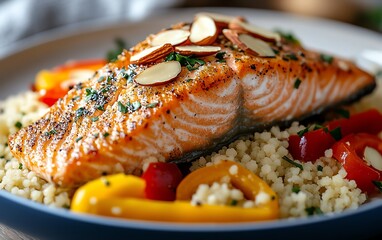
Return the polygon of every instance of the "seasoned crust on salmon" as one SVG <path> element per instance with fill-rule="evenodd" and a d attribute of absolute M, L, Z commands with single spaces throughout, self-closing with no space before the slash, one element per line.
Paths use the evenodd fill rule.
<path fill-rule="evenodd" d="M 144 160 L 151 156 L 167 161 L 188 161 L 231 141 L 240 134 L 260 130 L 275 124 L 289 122 L 296 119 L 303 119 L 308 116 L 345 102 L 351 102 L 372 91 L 375 86 L 375 81 L 373 77 L 355 66 L 352 62 L 337 58 L 325 62 L 319 53 L 306 50 L 299 44 L 288 42 L 284 39 L 279 44 L 273 43 L 272 48 L 277 54 L 272 58 L 255 56 L 239 48 L 228 40 L 224 35 L 220 34 L 213 45 L 221 47 L 222 56 L 212 55 L 199 58 L 206 63 L 192 69 L 182 66 L 181 71 L 177 77 L 171 81 L 163 84 L 148 86 L 143 86 L 135 82 L 135 78 L 146 69 L 165 60 L 161 58 L 147 64 L 130 64 L 131 55 L 148 48 L 152 36 L 128 51 L 124 51 L 116 62 L 108 64 L 97 72 L 91 79 L 75 86 L 67 95 L 56 103 L 43 118 L 9 137 L 9 143 L 12 153 L 27 167 L 45 179 L 67 187 L 75 187 L 102 175 L 120 172 L 140 174 Z"/>

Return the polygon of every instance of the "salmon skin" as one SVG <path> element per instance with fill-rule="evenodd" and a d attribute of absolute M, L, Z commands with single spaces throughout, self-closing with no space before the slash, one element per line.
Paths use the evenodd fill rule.
<path fill-rule="evenodd" d="M 135 82 L 136 76 L 149 67 L 166 60 L 162 58 L 150 64 L 130 64 L 130 55 L 147 48 L 149 38 L 137 45 L 129 51 L 124 51 L 115 63 L 110 63 L 96 72 L 92 78 L 74 86 L 65 97 L 52 106 L 47 114 L 33 124 L 22 129 L 9 138 L 9 145 L 14 156 L 30 169 L 46 180 L 67 187 L 75 187 L 103 175 L 122 172 L 140 175 L 144 160 L 151 157 L 167 161 L 189 161 L 197 158 L 228 143 L 242 134 L 261 130 L 276 124 L 287 124 L 295 120 L 302 120 L 344 103 L 352 102 L 369 93 L 374 89 L 376 83 L 374 77 L 356 67 L 352 62 L 336 57 L 327 62 L 320 53 L 305 50 L 301 45 L 282 39 L 280 45 L 273 46 L 277 56 L 270 58 L 255 56 L 239 49 L 221 34 L 212 45 L 221 47 L 220 56 L 214 54 L 199 58 L 206 63 L 192 69 L 182 66 L 180 74 L 171 82 L 150 86 L 142 86 Z"/>

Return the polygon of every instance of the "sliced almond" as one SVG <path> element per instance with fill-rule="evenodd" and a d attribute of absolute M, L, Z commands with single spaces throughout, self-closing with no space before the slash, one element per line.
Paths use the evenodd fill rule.
<path fill-rule="evenodd" d="M 367 146 L 364 151 L 364 160 L 370 165 L 374 168 L 380 171 L 382 171 L 382 156 L 376 149 Z"/>
<path fill-rule="evenodd" d="M 135 77 L 135 82 L 141 85 L 157 85 L 166 83 L 172 80 L 178 76 L 181 71 L 181 66 L 179 62 L 177 61 L 169 61 L 167 62 L 163 62 L 152 66 L 146 69 Z"/>
<path fill-rule="evenodd" d="M 279 34 L 250 24 L 242 21 L 238 19 L 235 19 L 229 23 L 229 28 L 233 30 L 237 30 L 246 31 L 255 37 L 260 38 L 266 41 L 276 42 L 280 42 L 281 38 Z"/>
<path fill-rule="evenodd" d="M 189 38 L 192 43 L 199 45 L 210 45 L 210 44 L 214 43 L 218 35 L 218 31 L 214 21 L 213 19 L 207 16 L 200 16 L 195 18 L 195 20 L 192 25 L 190 31 L 191 33 Z"/>
<path fill-rule="evenodd" d="M 143 64 L 153 62 L 166 56 L 175 50 L 171 44 L 165 44 L 158 46 L 152 47 L 145 49 L 138 53 L 130 57 L 130 63 L 135 64 Z"/>
<path fill-rule="evenodd" d="M 244 22 L 247 21 L 242 17 L 235 17 L 221 14 L 208 12 L 202 12 L 197 14 L 196 13 L 196 17 L 203 16 L 207 16 L 213 19 L 218 27 L 221 28 L 227 28 L 230 22 L 234 20 L 234 19 L 238 19 Z"/>
<path fill-rule="evenodd" d="M 276 55 L 275 54 L 271 47 L 265 42 L 259 39 L 253 37 L 247 34 L 240 33 L 236 31 L 227 29 L 223 29 L 223 33 L 232 43 L 236 45 L 241 49 L 249 53 L 257 56 L 266 57 L 273 57 Z"/>
<path fill-rule="evenodd" d="M 190 34 L 190 32 L 186 30 L 179 29 L 175 29 L 173 30 L 169 30 L 161 32 L 157 34 L 151 39 L 150 44 L 152 46 L 158 46 L 163 45 L 167 43 L 172 45 L 175 46 L 184 43 L 188 38 Z"/>
<path fill-rule="evenodd" d="M 218 52 L 222 49 L 220 47 L 216 46 L 203 46 L 193 45 L 189 45 L 187 46 L 179 46 L 175 47 L 175 52 L 177 52 L 183 55 L 188 55 L 205 56 L 213 54 Z"/>

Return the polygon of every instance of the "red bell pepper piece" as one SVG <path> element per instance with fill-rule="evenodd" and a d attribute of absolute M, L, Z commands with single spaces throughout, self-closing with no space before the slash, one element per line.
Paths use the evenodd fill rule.
<path fill-rule="evenodd" d="M 179 184 L 183 178 L 182 174 L 176 164 L 170 163 L 157 162 L 155 163 L 151 163 L 145 172 L 143 173 L 142 178 L 146 180 L 145 196 L 147 199 L 169 201 L 174 201 L 176 196 L 176 189 Z"/>
<path fill-rule="evenodd" d="M 376 188 L 372 181 L 381 181 L 382 172 L 368 165 L 365 160 L 363 160 L 364 151 L 367 146 L 371 147 L 375 149 L 382 154 L 382 140 L 379 138 L 377 136 L 365 133 L 360 133 L 356 134 L 351 134 L 345 137 L 341 140 L 333 145 L 332 149 L 333 151 L 333 157 L 339 161 L 343 166 L 347 173 L 346 179 L 353 180 L 357 183 L 357 185 L 361 190 L 370 194 L 375 192 Z"/>

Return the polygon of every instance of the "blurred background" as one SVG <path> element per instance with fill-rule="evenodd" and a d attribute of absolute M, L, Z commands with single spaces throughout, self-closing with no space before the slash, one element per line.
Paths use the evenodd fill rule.
<path fill-rule="evenodd" d="M 148 16 L 152 15 L 159 14 L 166 9 L 171 8 L 208 7 L 240 7 L 273 10 L 325 18 L 333 19 L 357 25 L 377 31 L 382 32 L 382 0 L 269 0 L 265 1 L 257 0 L 248 1 L 244 0 L 163 0 L 159 1 L 155 0 L 65 0 L 0 0 L 0 56 L 10 45 L 14 45 L 27 38 L 42 32 L 67 26 L 71 26 L 82 23 L 92 21 L 112 22 L 125 21 L 138 21 Z"/>

